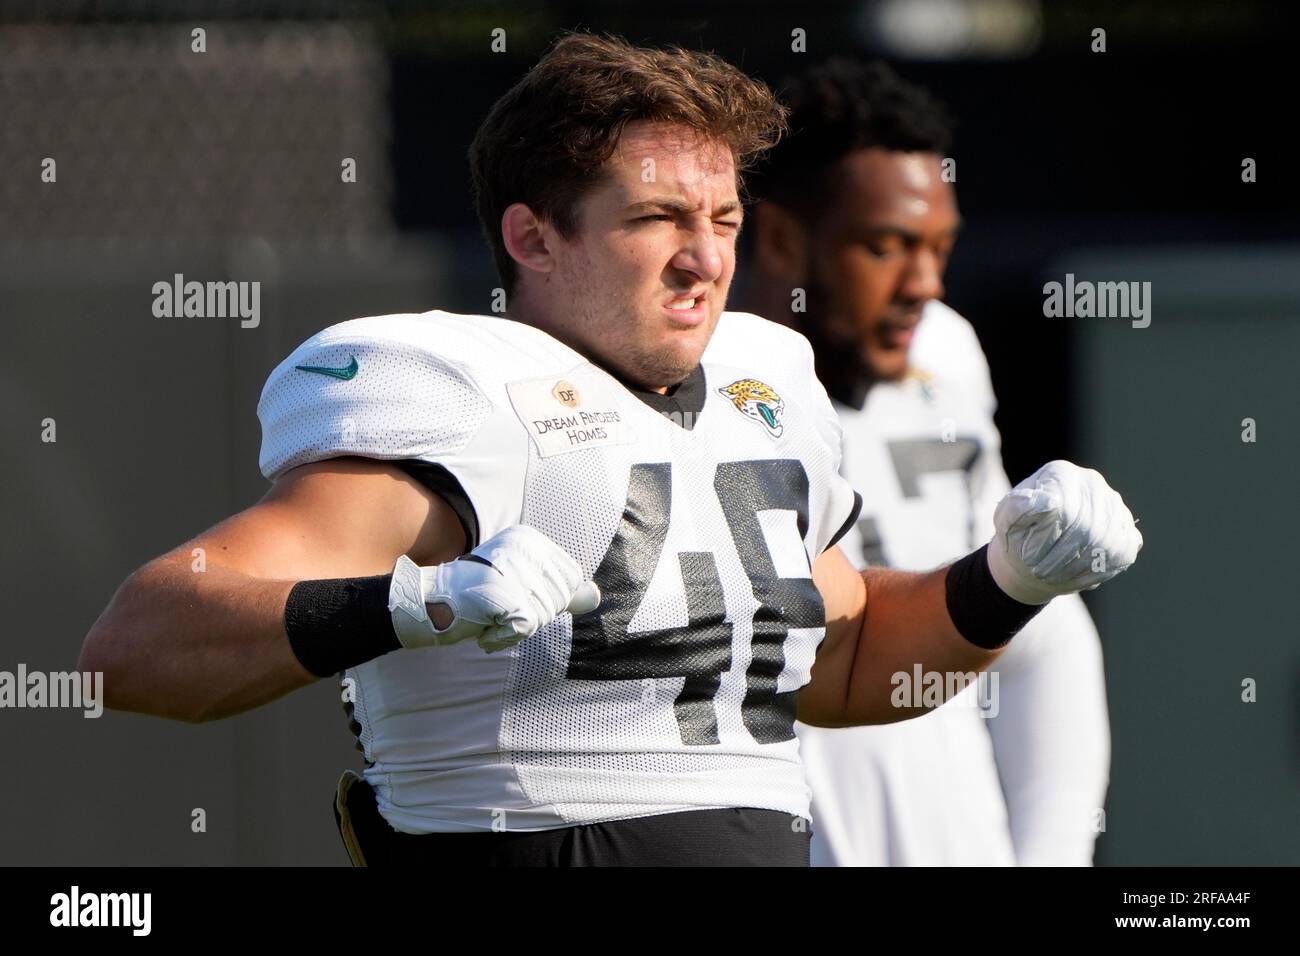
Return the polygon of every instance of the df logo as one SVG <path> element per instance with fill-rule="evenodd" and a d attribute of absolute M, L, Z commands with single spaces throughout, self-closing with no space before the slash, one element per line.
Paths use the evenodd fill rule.
<path fill-rule="evenodd" d="M 559 403 L 567 408 L 576 408 L 580 403 L 579 392 L 573 384 L 565 380 L 560 380 L 553 388 L 551 394 Z"/>

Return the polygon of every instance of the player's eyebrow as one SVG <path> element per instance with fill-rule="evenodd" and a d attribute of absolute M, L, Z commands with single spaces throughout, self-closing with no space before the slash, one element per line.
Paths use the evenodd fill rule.
<path fill-rule="evenodd" d="M 684 200 L 672 197 L 658 197 L 629 204 L 626 211 L 633 212 L 656 208 L 675 214 L 687 214 L 693 211 L 694 205 Z M 729 200 L 719 206 L 715 212 L 715 216 L 729 215 L 742 209 L 740 203 L 734 200 Z"/>

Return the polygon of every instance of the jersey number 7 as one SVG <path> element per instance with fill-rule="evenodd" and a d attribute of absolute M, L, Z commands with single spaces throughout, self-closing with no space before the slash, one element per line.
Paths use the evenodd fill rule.
<path fill-rule="evenodd" d="M 632 633 L 629 628 L 661 559 L 672 506 L 671 463 L 636 464 L 631 468 L 627 502 L 618 530 L 593 576 L 604 597 L 598 610 L 575 617 L 567 678 L 617 681 L 684 677 L 683 687 L 674 702 L 674 713 L 683 744 L 701 746 L 720 743 L 715 701 L 723 673 L 731 669 L 733 617 L 728 615 L 713 551 L 678 552 L 676 558 L 685 590 L 688 625 Z M 777 692 L 778 678 L 785 665 L 784 645 L 790 628 L 824 628 L 825 605 L 811 577 L 783 578 L 778 575 L 757 515 L 766 510 L 794 511 L 801 541 L 808 531 L 809 482 L 801 461 L 790 459 L 719 462 L 714 473 L 714 489 L 754 596 L 752 652 L 741 711 L 742 723 L 758 744 L 792 739 L 798 691 Z"/>

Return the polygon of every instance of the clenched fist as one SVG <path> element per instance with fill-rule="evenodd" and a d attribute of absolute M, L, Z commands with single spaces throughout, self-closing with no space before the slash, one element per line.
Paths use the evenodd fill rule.
<path fill-rule="evenodd" d="M 466 555 L 436 567 L 419 567 L 403 554 L 393 570 L 389 607 L 398 640 L 407 648 L 449 644 L 473 638 L 488 653 L 508 648 L 536 632 L 566 610 L 579 615 L 595 609 L 600 604 L 600 592 L 594 582 L 585 580 L 578 562 L 541 532 L 527 525 L 515 525 L 502 531 Z M 435 627 L 428 613 L 429 604 L 443 604 L 451 610 L 452 622 L 442 630 Z"/>
<path fill-rule="evenodd" d="M 1009 596 L 1024 604 L 1044 604 L 1057 596 L 1094 588 L 1132 566 L 1144 541 L 1128 508 L 1099 472 L 1061 460 L 1049 462 L 1009 492 L 997 505 L 994 517 L 995 533 L 988 549 L 988 564 L 996 584 Z"/>

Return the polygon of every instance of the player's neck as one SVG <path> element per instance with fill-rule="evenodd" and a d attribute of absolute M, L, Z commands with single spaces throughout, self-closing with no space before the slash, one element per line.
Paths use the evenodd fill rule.
<path fill-rule="evenodd" d="M 824 362 L 819 358 L 817 362 L 817 374 L 832 399 L 842 405 L 859 410 L 864 407 L 868 394 L 877 381 L 868 370 L 860 366 L 836 368 L 822 373 Z"/>
<path fill-rule="evenodd" d="M 868 393 L 877 382 L 869 367 L 859 359 L 855 351 L 825 338 L 816 320 L 810 320 L 807 313 L 796 314 L 790 311 L 788 304 L 780 295 L 763 294 L 761 287 L 752 307 L 756 313 L 793 329 L 806 337 L 813 348 L 816 374 L 832 399 L 850 408 L 861 409 L 865 404 Z"/>

